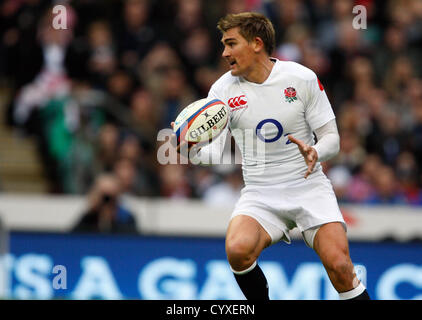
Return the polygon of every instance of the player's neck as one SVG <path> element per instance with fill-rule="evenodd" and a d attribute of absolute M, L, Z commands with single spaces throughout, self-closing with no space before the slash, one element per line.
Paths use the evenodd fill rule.
<path fill-rule="evenodd" d="M 267 57 L 261 59 L 259 59 L 254 66 L 254 68 L 249 72 L 247 76 L 244 76 L 245 80 L 256 83 L 260 84 L 266 81 L 270 74 L 275 63 Z"/>

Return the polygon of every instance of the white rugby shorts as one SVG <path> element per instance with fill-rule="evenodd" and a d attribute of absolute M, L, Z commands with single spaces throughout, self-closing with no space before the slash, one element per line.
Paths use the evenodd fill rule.
<path fill-rule="evenodd" d="M 300 230 L 305 242 L 309 247 L 313 248 L 313 238 L 321 225 L 331 222 L 341 222 L 346 230 L 347 230 L 346 224 L 339 208 L 337 200 L 330 181 L 321 171 L 316 171 L 307 178 L 287 183 L 272 185 L 247 185 L 242 189 L 240 197 L 231 216 L 231 219 L 238 215 L 245 215 L 250 216 L 257 220 L 270 236 L 273 244 L 282 240 L 288 243 L 292 242 L 288 231 L 296 227 Z"/>

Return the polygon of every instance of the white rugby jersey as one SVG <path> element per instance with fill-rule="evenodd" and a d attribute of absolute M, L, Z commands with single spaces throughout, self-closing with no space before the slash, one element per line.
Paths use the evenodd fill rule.
<path fill-rule="evenodd" d="M 272 58 L 275 63 L 269 76 L 264 82 L 260 84 L 249 82 L 242 77 L 232 76 L 230 71 L 217 80 L 210 89 L 208 97 L 217 98 L 226 103 L 230 110 L 230 120 L 228 128 L 241 152 L 244 183 L 257 185 L 268 184 L 275 184 L 302 179 L 307 169 L 307 165 L 296 144 L 290 142 L 287 137 L 289 134 L 309 145 L 315 145 L 313 131 L 335 118 L 335 116 L 323 87 L 314 72 L 298 63 L 282 61 Z M 222 152 L 228 131 L 226 130 L 214 142 L 202 148 L 199 154 L 199 159 L 206 164 L 211 153 Z M 313 172 L 322 172 L 321 164 L 317 163 Z M 212 163 L 216 161 L 214 156 Z"/>

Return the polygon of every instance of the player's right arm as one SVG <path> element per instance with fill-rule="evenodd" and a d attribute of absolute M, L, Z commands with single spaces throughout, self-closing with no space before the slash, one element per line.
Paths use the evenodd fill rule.
<path fill-rule="evenodd" d="M 172 144 L 176 149 L 178 153 L 187 158 L 194 164 L 210 165 L 215 164 L 222 164 L 222 159 L 223 153 L 228 132 L 228 127 L 227 125 L 220 135 L 210 143 L 206 145 L 201 147 L 197 147 L 196 145 L 188 146 L 187 142 L 183 141 L 177 146 L 177 138 L 175 134 L 172 135 Z M 171 127 L 174 128 L 174 122 L 171 122 Z"/>
<path fill-rule="evenodd" d="M 188 146 L 186 141 L 182 141 L 178 146 L 175 133 L 172 137 L 173 146 L 175 146 L 178 153 L 185 157 L 189 159 L 191 163 L 196 164 L 206 165 L 221 164 L 226 141 L 229 130 L 230 120 L 230 116 L 228 121 L 228 123 L 219 136 L 207 145 L 200 147 L 198 147 L 195 145 Z M 210 90 L 207 98 L 214 98 L 223 101 L 216 92 L 213 86 Z M 174 122 L 172 122 L 170 127 L 174 128 Z"/>

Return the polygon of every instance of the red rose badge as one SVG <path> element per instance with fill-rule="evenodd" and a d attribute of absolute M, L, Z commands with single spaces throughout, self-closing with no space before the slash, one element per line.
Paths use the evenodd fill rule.
<path fill-rule="evenodd" d="M 284 92 L 286 101 L 290 103 L 296 100 L 297 100 L 296 93 L 296 92 L 295 88 L 291 87 L 289 87 L 284 90 Z"/>

